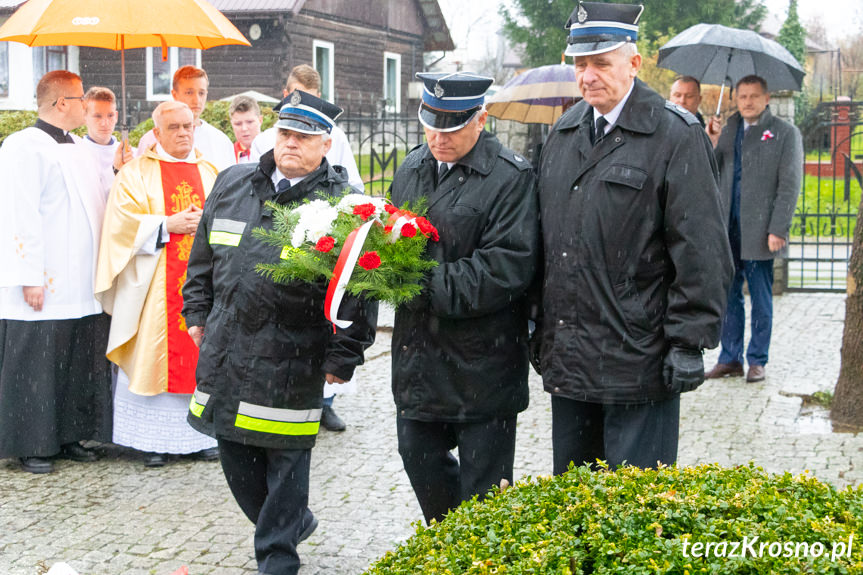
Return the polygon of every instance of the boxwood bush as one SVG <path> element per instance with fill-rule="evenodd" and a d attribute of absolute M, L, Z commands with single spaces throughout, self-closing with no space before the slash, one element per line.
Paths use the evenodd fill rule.
<path fill-rule="evenodd" d="M 479 502 L 474 498 L 449 514 L 441 523 L 425 527 L 417 523 L 415 534 L 396 550 L 388 553 L 369 568 L 366 575 L 465 574 L 720 574 L 863 573 L 863 532 L 863 486 L 839 490 L 808 475 L 770 475 L 751 465 L 733 468 L 710 465 L 642 470 L 631 467 L 593 472 L 587 467 L 578 467 L 561 476 L 529 479 Z"/>

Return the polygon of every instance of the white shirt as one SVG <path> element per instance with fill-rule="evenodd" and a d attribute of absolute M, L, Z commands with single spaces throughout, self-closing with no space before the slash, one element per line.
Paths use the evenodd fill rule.
<path fill-rule="evenodd" d="M 194 133 L 194 147 L 199 150 L 205 159 L 221 171 L 235 164 L 233 144 L 223 132 L 204 121 L 200 120 L 200 125 L 196 126 Z M 152 129 L 141 137 L 135 156 L 139 156 L 156 144 L 156 140 Z"/>
<path fill-rule="evenodd" d="M 338 126 L 334 126 L 330 135 L 332 142 L 330 150 L 325 156 L 330 165 L 339 165 L 346 168 L 349 184 L 353 187 L 362 191 L 365 187 L 358 170 L 350 144 L 345 133 Z M 251 161 L 258 161 L 263 154 L 274 148 L 277 128 L 273 126 L 259 134 L 251 144 Z"/>
<path fill-rule="evenodd" d="M 596 121 L 600 116 L 604 116 L 608 123 L 604 129 L 604 134 L 607 134 L 615 125 L 624 107 L 634 88 L 634 80 L 626 94 L 611 111 L 606 114 L 602 114 L 594 108 L 593 111 L 594 126 Z"/>

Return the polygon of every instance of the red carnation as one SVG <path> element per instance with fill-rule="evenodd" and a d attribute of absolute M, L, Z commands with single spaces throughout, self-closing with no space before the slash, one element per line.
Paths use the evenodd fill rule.
<path fill-rule="evenodd" d="M 358 260 L 358 263 L 363 269 L 370 270 L 378 268 L 381 264 L 381 260 L 379 256 L 376 251 L 365 252 Z"/>
<path fill-rule="evenodd" d="M 424 217 L 417 217 L 415 221 L 420 231 L 434 241 L 439 241 L 439 237 L 437 229 Z"/>
<path fill-rule="evenodd" d="M 417 232 L 417 228 L 409 223 L 407 223 L 402 226 L 401 231 L 401 236 L 405 237 L 410 238 L 415 236 Z"/>
<path fill-rule="evenodd" d="M 376 210 L 375 205 L 371 203 L 367 203 L 354 206 L 353 210 L 353 214 L 361 216 L 363 220 L 367 220 L 367 219 L 375 214 Z"/>
<path fill-rule="evenodd" d="M 335 245 L 335 238 L 328 236 L 323 236 L 316 242 L 315 249 L 320 252 L 326 253 L 331 251 Z"/>
<path fill-rule="evenodd" d="M 385 204 L 384 208 L 387 213 L 392 214 L 393 214 L 398 211 L 398 208 L 391 204 Z"/>

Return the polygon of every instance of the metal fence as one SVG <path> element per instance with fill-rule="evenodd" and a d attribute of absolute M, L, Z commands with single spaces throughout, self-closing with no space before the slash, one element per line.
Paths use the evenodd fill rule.
<path fill-rule="evenodd" d="M 863 183 L 863 102 L 846 102 L 822 102 L 802 127 L 805 155 L 804 184 L 792 222 L 789 246 L 787 289 L 795 290 L 846 291 L 847 268 Z"/>

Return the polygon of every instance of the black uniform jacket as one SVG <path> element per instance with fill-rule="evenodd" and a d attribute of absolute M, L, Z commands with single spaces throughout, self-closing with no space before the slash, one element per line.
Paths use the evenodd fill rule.
<path fill-rule="evenodd" d="M 348 187 L 346 174 L 340 166 L 331 167 L 324 158 L 321 167 L 277 198 L 271 178 L 275 166 L 272 150 L 262 156 L 260 163 L 234 166 L 219 175 L 205 206 L 189 259 L 188 278 L 183 289 L 184 303 L 183 313 L 188 326 L 205 326 L 196 375 L 197 385 L 188 420 L 193 427 L 212 436 L 269 448 L 307 448 L 313 446 L 318 429 L 325 372 L 349 381 L 356 366 L 363 362 L 363 350 L 373 342 L 378 304 L 362 303 L 346 295 L 340 315 L 355 322 L 334 334 L 332 325 L 323 317 L 326 282 L 278 284 L 254 270 L 257 263 L 278 262 L 282 248 L 264 243 L 251 235 L 254 228 L 272 229 L 272 210 L 264 205 L 270 199 L 287 205 L 319 194 L 338 195 Z"/>
<path fill-rule="evenodd" d="M 594 147 L 589 140 L 594 110 L 582 100 L 557 121 L 543 149 L 540 166 L 539 191 L 545 266 L 543 291 L 542 346 L 542 373 L 546 391 L 571 399 L 599 403 L 638 403 L 672 397 L 661 380 L 663 358 L 671 345 L 701 350 L 717 346 L 732 270 L 731 256 L 716 184 L 716 167 L 708 137 L 694 116 L 667 102 L 638 79 L 613 129 Z"/>
<path fill-rule="evenodd" d="M 452 168 L 439 186 L 434 185 L 438 165 L 426 144 L 409 153 L 394 178 L 390 197 L 397 206 L 427 198 L 428 218 L 439 231 L 441 241 L 428 243 L 428 255 L 441 264 L 430 272 L 421 299 L 397 310 L 393 338 L 393 394 L 401 417 L 426 421 L 469 422 L 515 415 L 528 406 L 527 314 L 524 294 L 535 273 L 538 243 L 538 222 L 534 175 L 528 161 L 502 146 L 494 136 L 484 131 L 473 149 Z"/>

